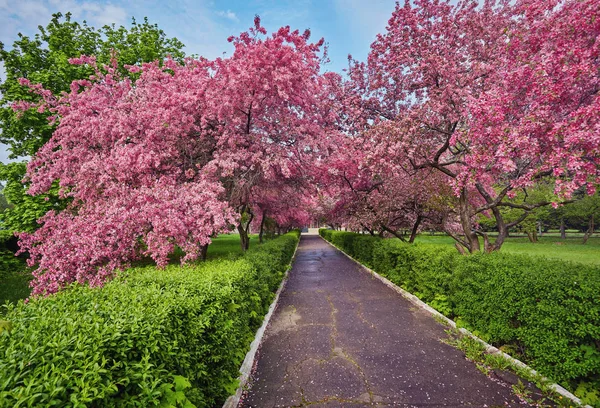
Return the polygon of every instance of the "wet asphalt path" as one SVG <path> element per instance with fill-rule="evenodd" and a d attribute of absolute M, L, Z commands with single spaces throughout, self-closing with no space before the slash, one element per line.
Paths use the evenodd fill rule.
<path fill-rule="evenodd" d="M 353 407 L 376 406 L 413 407 L 464 407 L 523 406 L 509 388 L 491 380 L 478 370 L 473 362 L 466 360 L 462 352 L 442 342 L 447 336 L 443 327 L 424 311 L 417 309 L 400 295 L 376 279 L 318 236 L 303 236 L 289 278 L 263 340 L 249 390 L 241 402 L 241 407 Z"/>

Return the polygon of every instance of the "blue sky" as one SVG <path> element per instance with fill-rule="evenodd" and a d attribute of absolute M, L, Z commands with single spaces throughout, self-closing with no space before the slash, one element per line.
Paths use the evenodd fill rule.
<path fill-rule="evenodd" d="M 271 32 L 282 26 L 289 25 L 302 31 L 307 28 L 311 29 L 314 41 L 324 36 L 329 48 L 330 64 L 324 67 L 325 70 L 339 72 L 346 67 L 348 53 L 358 60 L 364 60 L 377 33 L 384 30 L 395 5 L 395 0 L 245 0 L 217 1 L 201 0 L 153 1 L 132 0 L 128 1 L 26 0 L 0 0 L 0 40 L 9 48 L 19 32 L 28 35 L 36 34 L 38 25 L 46 25 L 54 12 L 71 12 L 76 21 L 85 20 L 91 25 L 96 27 L 112 23 L 127 25 L 132 17 L 140 20 L 147 16 L 152 23 L 157 23 L 169 36 L 179 38 L 186 46 L 186 52 L 213 58 L 232 51 L 232 47 L 226 40 L 228 36 L 245 30 L 252 25 L 254 15 L 260 15 L 264 26 Z M 0 145 L 0 161 L 7 162 L 7 152 L 5 146 Z M 2 66 L 0 67 L 0 76 L 4 78 Z"/>

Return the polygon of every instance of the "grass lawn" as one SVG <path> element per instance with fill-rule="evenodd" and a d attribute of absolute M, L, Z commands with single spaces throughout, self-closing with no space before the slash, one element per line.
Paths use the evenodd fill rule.
<path fill-rule="evenodd" d="M 6 301 L 15 302 L 21 299 L 28 297 L 30 293 L 29 282 L 31 279 L 31 275 L 25 271 L 25 267 L 23 262 L 22 270 L 16 271 L 11 271 L 7 274 L 2 274 L 0 278 L 0 305 L 4 305 Z M 208 247 L 207 260 L 213 260 L 221 258 L 230 259 L 238 257 L 242 255 L 240 243 L 240 239 L 238 234 L 223 234 L 213 239 L 212 244 Z M 259 244 L 258 235 L 250 235 L 250 248 Z M 135 264 L 139 265 L 153 264 L 152 259 L 147 259 Z M 171 258 L 173 263 L 177 263 L 182 254 L 180 253 Z M 4 314 L 4 308 L 0 307 L 0 315 Z"/>
<path fill-rule="evenodd" d="M 542 256 L 547 258 L 564 260 L 589 264 L 600 266 L 600 237 L 593 237 L 588 240 L 587 244 L 582 245 L 582 237 L 568 237 L 564 240 L 560 239 L 559 234 L 544 235 L 537 243 L 531 243 L 527 238 L 523 237 L 508 238 L 501 248 L 501 252 L 525 254 L 535 256 Z M 454 245 L 454 240 L 448 236 L 420 234 L 415 241 L 422 244 L 441 245 Z"/>
<path fill-rule="evenodd" d="M 241 256 L 242 252 L 240 242 L 240 238 L 238 234 L 222 234 L 217 237 L 212 239 L 212 244 L 208 246 L 207 260 L 212 260 L 222 258 L 228 259 L 229 258 Z M 260 244 L 257 233 L 250 236 L 250 248 Z"/>

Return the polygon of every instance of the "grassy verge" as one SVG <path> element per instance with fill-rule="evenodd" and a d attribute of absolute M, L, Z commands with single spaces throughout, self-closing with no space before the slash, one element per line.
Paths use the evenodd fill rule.
<path fill-rule="evenodd" d="M 531 243 L 526 237 L 510 238 L 502 245 L 501 253 L 521 254 L 544 257 L 551 259 L 578 262 L 587 264 L 600 266 L 600 238 L 596 237 L 590 238 L 586 245 L 582 244 L 582 238 L 578 237 L 571 237 L 563 240 L 558 236 L 546 236 L 540 238 L 538 243 Z M 416 242 L 425 245 L 440 245 L 450 247 L 454 246 L 455 241 L 448 236 L 422 234 L 417 237 Z"/>
<path fill-rule="evenodd" d="M 243 254 L 240 243 L 240 238 L 238 234 L 222 234 L 212 240 L 212 244 L 208 246 L 207 256 L 207 260 L 222 259 L 228 259 L 242 256 Z M 259 244 L 258 234 L 254 234 L 250 236 L 250 248 L 253 248 Z"/>
<path fill-rule="evenodd" d="M 484 345 L 470 337 L 464 335 L 455 329 L 447 329 L 448 338 L 444 341 L 464 352 L 467 359 L 475 363 L 476 367 L 484 374 L 496 381 L 511 387 L 514 393 L 524 402 L 536 406 L 542 407 L 549 406 L 572 407 L 573 402 L 551 389 L 549 381 L 541 375 L 532 373 L 532 372 L 514 364 L 513 362 L 501 355 L 487 352 Z"/>

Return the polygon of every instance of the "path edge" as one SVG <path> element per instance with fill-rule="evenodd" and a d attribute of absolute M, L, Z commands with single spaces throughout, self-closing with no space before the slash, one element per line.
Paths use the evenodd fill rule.
<path fill-rule="evenodd" d="M 263 339 L 266 328 L 270 321 L 278 302 L 281 293 L 287 284 L 289 272 L 292 268 L 302 236 L 300 235 L 288 268 L 285 272 L 279 287 L 275 293 L 275 297 L 269 307 L 268 311 L 263 320 L 262 324 L 255 334 L 255 338 L 250 345 L 250 349 L 246 354 L 239 371 L 241 375 L 238 377 L 239 383 L 236 393 L 228 397 L 223 406 L 223 408 L 237 408 L 240 402 L 241 397 L 249 380 L 259 346 Z"/>
<path fill-rule="evenodd" d="M 398 286 L 389 280 L 363 264 L 332 243 L 328 241 L 319 235 L 321 239 L 336 249 L 363 268 L 367 272 L 379 280 L 387 286 L 401 295 L 416 306 L 443 321 L 449 326 L 457 330 L 462 334 L 469 337 L 483 345 L 488 353 L 500 355 L 515 365 L 527 371 L 534 376 L 540 376 L 542 380 L 548 382 L 548 388 L 579 405 L 583 408 L 592 408 L 591 406 L 582 404 L 581 399 L 576 396 L 560 385 L 551 381 L 547 378 L 540 375 L 537 371 L 521 361 L 511 356 L 486 342 L 464 328 L 458 328 L 455 322 L 421 300 L 416 296 Z"/>

